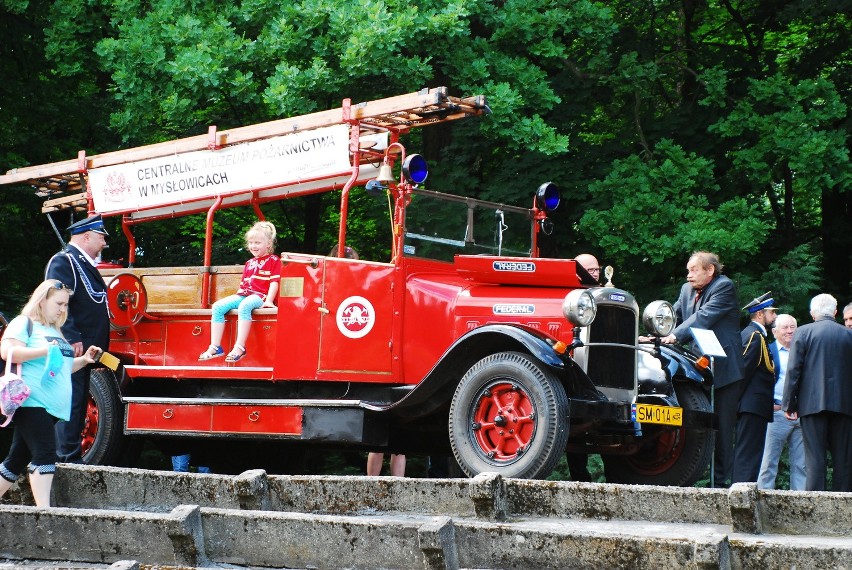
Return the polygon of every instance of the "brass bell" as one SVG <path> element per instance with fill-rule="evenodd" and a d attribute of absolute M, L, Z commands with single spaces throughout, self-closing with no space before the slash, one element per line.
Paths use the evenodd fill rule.
<path fill-rule="evenodd" d="M 376 180 L 383 184 L 387 184 L 395 181 L 391 165 L 387 162 L 383 162 L 382 166 L 381 166 Z"/>

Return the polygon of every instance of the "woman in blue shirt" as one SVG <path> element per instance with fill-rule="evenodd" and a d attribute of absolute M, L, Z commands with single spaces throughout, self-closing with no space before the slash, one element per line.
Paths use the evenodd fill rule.
<path fill-rule="evenodd" d="M 59 420 L 69 420 L 71 404 L 71 373 L 95 361 L 101 350 L 91 345 L 81 357 L 73 358 L 74 350 L 61 334 L 61 327 L 66 321 L 70 290 L 57 280 L 49 279 L 40 284 L 35 290 L 19 316 L 10 322 L 0 344 L 0 356 L 20 365 L 20 375 L 32 392 L 14 415 L 15 429 L 9 453 L 0 466 L 0 498 L 27 468 L 34 498 L 37 506 L 50 506 L 50 494 L 56 461 L 56 440 L 54 424 Z"/>

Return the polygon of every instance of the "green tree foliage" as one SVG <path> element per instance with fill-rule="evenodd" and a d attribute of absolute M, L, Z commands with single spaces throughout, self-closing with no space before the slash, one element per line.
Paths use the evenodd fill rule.
<path fill-rule="evenodd" d="M 493 114 L 464 124 L 423 129 L 405 141 L 432 161 L 431 188 L 525 206 L 539 183 L 553 179 L 563 188 L 565 208 L 554 216 L 556 232 L 542 243 L 546 254 L 564 257 L 588 250 L 617 267 L 618 283 L 633 285 L 642 299 L 667 294 L 681 281 L 688 251 L 699 246 L 719 252 L 734 277 L 761 290 L 776 287 L 766 270 L 805 255 L 809 266 L 823 265 L 806 296 L 826 287 L 842 299 L 849 296 L 850 257 L 849 126 L 850 65 L 848 0 L 815 3 L 774 0 L 727 2 L 540 0 L 400 2 L 396 0 L 302 0 L 297 2 L 184 0 L 99 0 L 36 2 L 1 0 L 4 26 L 9 22 L 2 63 L 16 83 L 2 87 L 2 132 L 9 142 L 0 157 L 9 167 L 73 156 L 80 147 L 95 152 L 202 133 L 213 123 L 221 129 L 337 107 L 344 97 L 364 101 L 444 84 L 456 95 L 487 94 Z M 333 242 L 338 195 L 331 194 L 266 206 L 264 212 L 279 228 L 282 248 L 321 252 Z M 140 232 L 141 252 L 177 263 L 199 258 L 203 220 L 194 218 Z M 384 204 L 356 200 L 350 236 L 363 235 L 366 248 L 387 242 Z M 216 230 L 224 249 L 235 249 L 253 211 L 220 213 Z M 32 94 L 18 105 L 18 93 Z"/>
<path fill-rule="evenodd" d="M 616 266 L 616 284 L 631 287 L 640 299 L 672 298 L 683 277 L 687 253 L 698 248 L 717 251 L 739 284 L 743 301 L 771 288 L 782 307 L 805 320 L 807 298 L 824 289 L 849 300 L 852 247 L 848 101 L 852 100 L 849 0 L 760 0 L 685 2 L 681 0 L 424 0 L 413 4 L 396 0 L 242 0 L 0 0 L 0 138 L 0 169 L 73 158 L 81 148 L 90 154 L 204 133 L 212 123 L 222 129 L 337 107 L 345 97 L 356 103 L 445 84 L 456 95 L 486 94 L 493 114 L 488 117 L 414 132 L 404 142 L 431 160 L 430 188 L 525 206 L 540 183 L 553 179 L 564 191 L 563 209 L 555 214 L 556 232 L 542 243 L 547 256 L 572 257 L 585 250 Z M 25 189 L 4 187 L 0 239 L 0 309 L 15 312 L 38 281 L 57 242 L 38 207 L 40 201 Z M 337 238 L 339 192 L 265 205 L 264 214 L 278 226 L 280 249 L 326 253 Z M 200 265 L 205 220 L 203 215 L 135 227 L 140 263 Z M 348 235 L 365 258 L 386 260 L 389 240 L 387 205 L 356 190 L 352 193 Z M 243 263 L 242 234 L 255 218 L 252 208 L 239 208 L 216 215 L 214 263 Z M 126 244 L 112 219 L 110 259 L 125 257 Z M 60 229 L 71 220 L 67 212 L 54 216 Z"/>
<path fill-rule="evenodd" d="M 729 260 L 742 261 L 749 260 L 765 239 L 768 229 L 755 207 L 739 197 L 711 205 L 710 198 L 719 192 L 710 161 L 685 152 L 669 140 L 662 140 L 654 150 L 654 158 L 646 161 L 636 155 L 614 162 L 612 170 L 605 179 L 590 186 L 590 191 L 613 205 L 607 210 L 588 209 L 579 222 L 581 233 L 598 236 L 598 246 L 607 253 L 607 258 L 619 267 L 628 267 L 636 261 L 636 252 L 641 252 L 641 263 L 646 266 L 676 266 L 684 263 L 683 251 L 710 250 L 725 251 Z M 634 271 L 627 273 L 628 282 L 620 285 L 646 290 L 655 284 L 642 279 L 649 273 Z"/>

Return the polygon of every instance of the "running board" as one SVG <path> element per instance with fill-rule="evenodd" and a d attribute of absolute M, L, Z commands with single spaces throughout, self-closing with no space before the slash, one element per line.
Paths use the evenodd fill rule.
<path fill-rule="evenodd" d="M 216 366 L 160 366 L 138 365 L 126 365 L 124 369 L 128 378 L 158 378 L 189 379 L 193 378 L 237 380 L 241 379 L 254 380 L 273 380 L 273 367 Z"/>
<path fill-rule="evenodd" d="M 124 432 L 129 435 L 192 436 L 284 439 L 385 445 L 387 441 L 387 429 L 384 420 L 374 418 L 365 423 L 366 410 L 361 400 L 295 400 L 289 399 L 259 400 L 185 398 L 126 397 L 121 399 L 126 408 L 125 415 Z"/>

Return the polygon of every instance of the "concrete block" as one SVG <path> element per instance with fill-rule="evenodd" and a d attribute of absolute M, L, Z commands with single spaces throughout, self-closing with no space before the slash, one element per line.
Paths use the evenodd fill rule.
<path fill-rule="evenodd" d="M 424 523 L 424 518 L 399 516 L 351 517 L 267 511 L 240 511 L 202 508 L 202 516 L 206 552 L 210 559 L 222 563 L 253 566 L 308 568 L 395 569 L 406 570 L 425 567 L 425 557 L 419 545 L 418 530 Z"/>
<path fill-rule="evenodd" d="M 507 480 L 508 510 L 513 516 L 576 517 L 599 520 L 625 519 L 665 522 L 701 523 L 731 525 L 727 491 L 723 489 L 707 489 L 654 486 L 522 480 Z"/>
<path fill-rule="evenodd" d="M 197 507 L 181 507 L 168 514 L 57 508 L 42 508 L 18 506 L 7 506 L 2 509 L 3 515 L 0 519 L 0 558 L 6 558 L 110 563 L 131 559 L 143 560 L 148 563 L 195 566 L 206 562 L 200 531 L 200 513 Z"/>
<path fill-rule="evenodd" d="M 139 469 L 133 469 L 77 464 L 59 464 L 54 478 L 53 489 L 53 505 L 63 507 L 97 509 L 136 510 L 154 512 L 167 512 L 181 504 L 240 509 L 244 506 L 261 506 L 268 503 L 268 494 L 264 480 L 265 471 L 250 471 L 236 477 L 228 475 L 185 473 Z"/>
<path fill-rule="evenodd" d="M 428 479 L 384 477 L 300 476 L 269 476 L 270 510 L 324 514 L 349 514 L 385 512 L 413 512 L 426 515 L 475 516 L 475 511 L 469 493 L 469 479 Z"/>
<path fill-rule="evenodd" d="M 852 542 L 849 538 L 831 537 L 778 535 L 766 534 L 758 536 L 742 534 L 729 536 L 731 567 L 737 570 L 763 570 L 771 568 L 798 570 L 847 570 L 852 568 Z"/>
<path fill-rule="evenodd" d="M 756 483 L 734 483 L 728 491 L 728 498 L 731 520 L 734 531 L 755 534 L 763 533 L 760 512 L 761 510 Z"/>
<path fill-rule="evenodd" d="M 459 567 L 455 541 L 455 532 L 452 520 L 448 517 L 439 517 L 438 519 L 425 524 L 419 527 L 418 532 L 419 545 L 424 554 L 426 570 L 458 570 Z"/>
<path fill-rule="evenodd" d="M 494 520 L 505 520 L 508 513 L 508 499 L 507 482 L 497 473 L 483 473 L 473 478 L 470 482 L 470 497 L 473 502 L 477 517 Z"/>
<path fill-rule="evenodd" d="M 838 536 L 845 537 L 852 536 L 852 493 L 826 492 L 785 491 L 768 490 L 759 492 L 761 522 L 764 532 L 777 534 Z"/>
<path fill-rule="evenodd" d="M 268 510 L 270 507 L 269 486 L 266 472 L 263 470 L 251 470 L 245 472 L 234 478 L 234 486 L 241 510 Z"/>
<path fill-rule="evenodd" d="M 686 524 L 679 527 L 666 523 L 657 523 L 570 521 L 563 519 L 537 520 L 512 523 L 494 523 L 483 521 L 454 521 L 459 564 L 464 568 L 493 568 L 525 570 L 531 568 L 564 568 L 596 570 L 600 568 L 650 568 L 713 569 L 722 567 L 725 533 L 717 528 L 688 529 Z"/>

